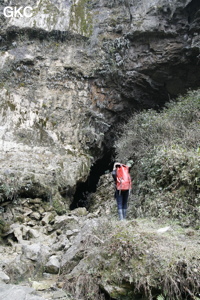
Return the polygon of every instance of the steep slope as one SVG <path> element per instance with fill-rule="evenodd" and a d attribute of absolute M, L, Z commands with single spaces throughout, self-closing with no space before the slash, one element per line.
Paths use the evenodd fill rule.
<path fill-rule="evenodd" d="M 116 143 L 117 160 L 126 160 L 130 158 L 134 160 L 134 166 L 131 171 L 134 185 L 131 206 L 131 217 L 137 217 L 142 216 L 157 217 L 161 219 L 174 219 L 181 225 L 185 227 L 192 226 L 198 230 L 200 227 L 200 221 L 199 217 L 200 209 L 200 149 L 199 145 L 200 135 L 200 91 L 198 90 L 189 93 L 173 102 L 168 103 L 167 107 L 158 113 L 152 110 L 146 111 L 133 115 L 125 126 L 123 133 Z"/>

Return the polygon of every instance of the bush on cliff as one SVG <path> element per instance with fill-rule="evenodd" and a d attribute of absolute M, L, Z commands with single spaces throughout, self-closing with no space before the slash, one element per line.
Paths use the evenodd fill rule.
<path fill-rule="evenodd" d="M 69 262 L 64 266 L 60 280 L 65 282 L 65 287 L 76 299 L 101 300 L 109 299 L 126 300 L 138 299 L 143 300 L 160 300 L 169 299 L 173 300 L 192 299 L 199 300 L 199 284 L 200 280 L 198 236 L 198 232 L 194 230 L 182 228 L 174 224 L 166 233 L 161 233 L 158 229 L 162 226 L 161 222 L 152 222 L 147 219 L 141 219 L 124 222 L 119 222 L 113 219 L 98 218 L 91 234 L 85 235 L 85 239 L 81 239 L 81 247 L 76 255 L 75 267 L 71 272 Z"/>
<path fill-rule="evenodd" d="M 0 243 L 1 245 L 2 237 L 2 236 L 5 232 L 9 230 L 9 224 L 6 222 L 0 217 Z"/>
<path fill-rule="evenodd" d="M 176 101 L 168 103 L 165 109 L 160 112 L 150 110 L 134 115 L 124 127 L 123 133 L 116 143 L 117 160 L 124 161 L 134 158 L 135 164 L 131 172 L 134 183 L 134 200 L 131 208 L 132 216 L 147 216 L 164 217 L 178 219 L 182 225 L 199 227 L 200 197 L 199 193 L 200 189 L 200 147 L 199 143 L 200 137 L 200 90 L 192 92 L 189 92 L 185 97 L 181 97 Z"/>

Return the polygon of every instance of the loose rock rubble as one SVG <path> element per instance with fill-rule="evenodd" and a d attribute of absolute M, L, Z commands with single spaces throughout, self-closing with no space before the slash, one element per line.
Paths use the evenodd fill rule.
<path fill-rule="evenodd" d="M 60 300 L 70 299 L 63 290 L 59 287 L 58 276 L 63 260 L 71 260 L 75 254 L 79 251 L 79 243 L 81 242 L 82 226 L 84 225 L 83 231 L 87 234 L 87 221 L 86 217 L 88 213 L 85 208 L 77 209 L 72 213 L 61 216 L 57 215 L 52 209 L 50 205 L 47 212 L 39 212 L 33 211 L 35 205 L 28 199 L 23 200 L 23 206 L 18 202 L 14 204 L 9 208 L 5 208 L 4 219 L 11 224 L 9 228 L 3 235 L 3 242 L 0 246 L 0 283 L 2 288 L 0 290 L 0 299 L 10 299 L 12 293 L 16 294 L 14 300 L 35 300 L 50 299 L 62 299 Z M 24 284 L 20 286 L 9 284 L 18 282 L 19 280 Z M 42 297 L 32 293 L 36 291 L 43 295 Z M 42 206 L 42 200 L 37 198 L 37 202 Z M 18 219 L 22 219 L 23 223 L 14 221 Z M 9 213 L 12 209 L 12 215 Z"/>

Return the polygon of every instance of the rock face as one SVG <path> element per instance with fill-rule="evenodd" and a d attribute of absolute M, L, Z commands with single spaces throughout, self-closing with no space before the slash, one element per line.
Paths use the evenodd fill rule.
<path fill-rule="evenodd" d="M 199 33 L 198 22 L 200 5 L 198 0 L 189 0 L 172 2 L 164 0 L 116 1 L 89 1 L 85 0 L 71 1 L 48 1 L 28 2 L 32 9 L 32 17 L 17 16 L 7 17 L 3 13 L 7 4 L 1 1 L 0 8 L 2 12 L 0 22 L 1 27 L 0 36 L 0 153 L 1 169 L 0 176 L 1 188 L 0 193 L 2 201 L 20 196 L 33 198 L 38 197 L 48 201 L 62 201 L 64 197 L 69 206 L 78 181 L 83 182 L 87 179 L 91 165 L 111 147 L 116 129 L 116 124 L 128 117 L 129 113 L 138 108 L 162 106 L 167 100 L 188 89 L 199 86 Z M 16 0 L 15 5 L 20 6 L 21 2 Z"/>
<path fill-rule="evenodd" d="M 59 258 L 56 255 L 52 255 L 54 256 L 51 256 L 45 267 L 47 272 L 49 273 L 56 274 L 59 272 L 60 266 Z"/>
<path fill-rule="evenodd" d="M 94 229 L 102 229 L 103 221 L 97 219 L 98 215 L 105 217 L 116 214 L 116 204 L 113 200 L 112 179 L 107 175 L 103 176 L 97 188 L 98 194 L 87 197 L 90 204 L 90 213 L 82 206 L 72 212 L 68 211 L 77 187 L 87 179 L 92 165 L 101 158 L 111 152 L 116 133 L 120 130 L 120 122 L 124 122 L 137 109 L 162 107 L 165 102 L 190 88 L 199 87 L 199 50 L 200 46 L 199 29 L 199 21 L 200 5 L 199 0 L 108 0 L 50 0 L 28 1 L 28 5 L 33 8 L 31 17 L 16 15 L 6 18 L 4 8 L 11 4 L 13 10 L 22 6 L 21 14 L 24 8 L 20 0 L 10 1 L 0 0 L 0 186 L 0 234 L 7 243 L 6 248 L 1 245 L 0 270 L 0 299 L 43 300 L 40 296 L 34 294 L 31 288 L 5 284 L 36 276 L 56 276 L 62 271 L 66 272 L 66 277 L 55 286 L 45 282 L 30 281 L 32 286 L 37 291 L 45 290 L 54 294 L 44 299 L 71 299 L 61 289 L 74 278 L 78 294 L 80 281 L 85 279 L 85 260 L 93 250 L 92 245 L 105 243 L 98 236 L 92 235 Z M 120 290 L 106 280 L 101 289 L 115 298 L 115 293 L 124 293 L 124 288 Z M 5 231 L 1 218 L 12 225 Z M 99 258 L 95 254 L 94 262 L 98 264 Z M 88 275 L 94 270 L 90 269 Z"/>
<path fill-rule="evenodd" d="M 82 251 L 82 241 L 88 234 L 89 236 L 96 224 L 96 220 L 90 220 L 91 215 L 89 215 L 85 208 L 74 209 L 72 213 L 61 216 L 57 215 L 49 204 L 46 208 L 47 212 L 41 213 L 41 217 L 36 220 L 33 215 L 32 211 L 33 205 L 27 201 L 19 210 L 19 203 L 8 206 L 14 215 L 10 215 L 9 212 L 4 212 L 3 216 L 5 220 L 11 224 L 1 237 L 3 241 L 8 243 L 0 243 L 0 273 L 0 282 L 11 283 L 9 282 L 14 282 L 19 278 L 26 280 L 35 274 L 39 275 L 40 273 L 57 274 L 66 262 L 70 263 L 79 251 Z M 24 217 L 28 209 L 29 204 L 29 216 Z M 50 217 L 44 223 L 44 218 L 48 216 Z M 23 223 L 18 222 L 23 220 Z"/>
<path fill-rule="evenodd" d="M 32 288 L 24 286 L 20 286 L 8 285 L 0 283 L 0 298 L 6 300 L 12 299 L 17 300 L 44 300 L 44 298 L 33 294 L 35 292 Z"/>
<path fill-rule="evenodd" d="M 90 239 L 100 240 L 97 236 L 93 237 L 93 231 L 102 223 L 97 218 L 98 212 L 94 215 L 88 213 L 85 208 L 79 208 L 74 210 L 68 214 L 61 216 L 51 213 L 52 209 L 50 205 L 46 208 L 47 212 L 41 213 L 41 217 L 36 220 L 33 215 L 32 211 L 33 205 L 27 201 L 27 205 L 21 206 L 19 211 L 19 203 L 13 203 L 9 205 L 12 216 L 8 212 L 4 213 L 4 218 L 12 224 L 2 237 L 0 245 L 0 299 L 10 299 L 21 300 L 25 299 L 29 300 L 56 299 L 65 300 L 80 299 L 79 297 L 75 298 L 67 292 L 65 279 L 62 275 L 63 270 L 73 278 L 85 264 L 84 258 L 87 252 L 85 247 L 90 247 Z M 22 225 L 18 220 L 24 220 Z M 20 280 L 20 285 L 14 285 L 14 283 L 19 283 Z M 25 214 L 30 213 L 23 219 Z M 43 220 L 49 215 L 48 219 Z M 32 199 L 38 202 L 38 199 Z"/>

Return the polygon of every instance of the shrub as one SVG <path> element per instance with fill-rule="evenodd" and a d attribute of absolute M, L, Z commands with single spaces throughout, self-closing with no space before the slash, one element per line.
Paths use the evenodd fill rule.
<path fill-rule="evenodd" d="M 15 174 L 9 174 L 5 175 L 1 175 L 0 180 L 0 202 L 7 200 L 11 201 L 16 199 L 18 195 L 18 191 L 20 187 L 21 183 L 19 177 L 14 175 Z"/>
<path fill-rule="evenodd" d="M 180 98 L 176 101 L 168 103 L 166 107 L 160 112 L 149 110 L 134 115 L 124 127 L 122 135 L 115 144 L 117 156 L 117 160 L 125 161 L 129 159 L 134 159 L 135 164 L 131 172 L 134 180 L 134 197 L 137 193 L 137 206 L 132 206 L 132 214 L 139 216 L 143 215 L 175 218 L 180 220 L 186 226 L 192 225 L 198 228 L 200 226 L 198 217 L 200 202 L 199 192 L 200 188 L 200 149 L 199 145 L 200 135 L 200 90 L 193 92 L 189 92 L 187 96 Z"/>
<path fill-rule="evenodd" d="M 0 217 L 0 241 L 1 243 L 2 236 L 5 232 L 9 230 L 9 224 L 7 223 Z"/>
<path fill-rule="evenodd" d="M 77 299 L 103 299 L 102 291 L 107 295 L 106 299 L 118 299 L 123 300 L 142 299 L 146 300 L 155 299 L 171 299 L 175 300 L 188 299 L 198 299 L 200 277 L 198 257 L 199 250 L 198 246 L 198 234 L 194 232 L 194 235 L 190 239 L 190 244 L 187 238 L 187 229 L 182 229 L 178 226 L 173 226 L 173 230 L 163 235 L 157 232 L 158 226 L 162 226 L 161 222 L 157 223 L 146 220 L 142 220 L 123 222 L 117 222 L 113 219 L 99 218 L 90 235 L 86 235 L 81 241 L 82 249 L 78 256 L 80 261 L 73 271 L 69 273 L 69 264 L 67 264 L 62 275 L 65 282 L 65 288 Z M 180 229 L 182 236 L 180 238 Z"/>

